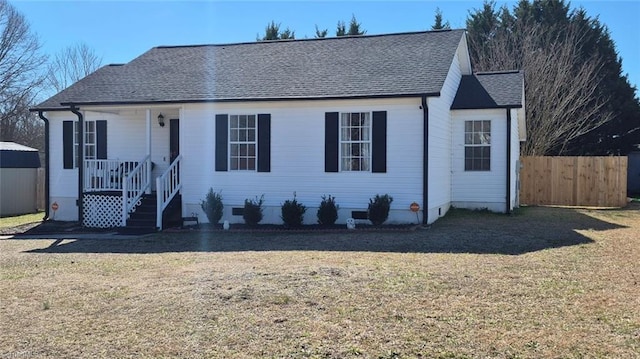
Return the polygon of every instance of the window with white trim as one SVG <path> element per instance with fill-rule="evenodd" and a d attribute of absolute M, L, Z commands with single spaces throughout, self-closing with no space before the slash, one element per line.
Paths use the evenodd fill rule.
<path fill-rule="evenodd" d="M 371 167 L 371 114 L 368 112 L 353 112 L 349 113 L 341 113 L 340 128 L 340 147 L 341 171 L 370 171 Z"/>
<path fill-rule="evenodd" d="M 84 158 L 87 160 L 97 159 L 96 144 L 96 121 L 84 121 L 84 152 L 83 150 Z M 73 150 L 74 168 L 77 168 L 80 161 L 79 156 L 79 143 L 80 135 L 78 129 L 79 121 L 74 121 L 74 145 Z"/>
<path fill-rule="evenodd" d="M 257 147 L 257 126 L 256 115 L 229 115 L 229 170 L 243 170 L 256 171 Z"/>
<path fill-rule="evenodd" d="M 465 121 L 465 171 L 490 171 L 491 143 L 491 121 L 485 120 L 480 121 Z"/>

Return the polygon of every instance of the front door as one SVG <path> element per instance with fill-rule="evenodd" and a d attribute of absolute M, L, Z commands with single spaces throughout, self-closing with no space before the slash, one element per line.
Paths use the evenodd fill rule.
<path fill-rule="evenodd" d="M 171 164 L 180 153 L 179 144 L 179 119 L 170 119 L 170 145 L 169 143 L 170 151 L 170 162 Z"/>

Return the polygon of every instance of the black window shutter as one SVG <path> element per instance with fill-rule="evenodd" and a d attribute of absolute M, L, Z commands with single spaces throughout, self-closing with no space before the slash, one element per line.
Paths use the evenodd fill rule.
<path fill-rule="evenodd" d="M 386 133 L 387 129 L 387 111 L 373 111 L 372 134 L 372 173 L 386 173 L 386 169 L 387 137 Z"/>
<path fill-rule="evenodd" d="M 215 139 L 215 171 L 228 171 L 228 165 L 227 163 L 228 159 L 228 114 L 217 114 L 215 117 L 215 132 L 216 130 Z"/>
<path fill-rule="evenodd" d="M 107 159 L 107 120 L 97 120 L 96 123 L 96 155 L 97 159 Z"/>
<path fill-rule="evenodd" d="M 325 172 L 338 172 L 338 151 L 339 141 L 338 137 L 339 125 L 339 112 L 327 112 L 325 115 Z"/>
<path fill-rule="evenodd" d="M 74 128 L 73 121 L 63 121 L 63 169 L 73 169 L 73 160 L 74 138 Z"/>
<path fill-rule="evenodd" d="M 257 172 L 270 172 L 270 126 L 271 114 L 258 114 L 258 155 Z"/>

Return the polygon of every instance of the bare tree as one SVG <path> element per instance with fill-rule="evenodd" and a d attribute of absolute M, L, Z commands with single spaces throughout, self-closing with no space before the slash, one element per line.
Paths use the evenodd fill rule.
<path fill-rule="evenodd" d="M 59 92 L 98 69 L 102 63 L 102 58 L 97 56 L 94 51 L 85 43 L 80 43 L 65 48 L 55 55 L 48 68 L 46 80 L 46 84 L 57 92 Z"/>
<path fill-rule="evenodd" d="M 495 69 L 523 69 L 525 74 L 526 95 L 527 139 L 522 149 L 523 155 L 545 155 L 551 153 L 565 154 L 569 142 L 596 129 L 613 118 L 613 114 L 604 107 L 609 99 L 599 95 L 597 89 L 602 80 L 601 71 L 604 62 L 595 53 L 585 61 L 581 47 L 583 35 L 575 24 L 567 24 L 561 32 L 533 23 L 526 23 L 514 31 L 495 34 L 491 41 L 491 49 L 474 49 L 484 54 L 474 63 L 477 71 L 489 71 Z M 487 46 L 473 42 L 471 46 Z"/>
<path fill-rule="evenodd" d="M 10 111 L 10 115 L 3 116 L 0 128 L 0 139 L 3 141 L 9 141 L 27 145 L 31 147 L 36 148 L 42 152 L 44 151 L 44 126 L 42 121 L 38 119 L 36 114 L 29 111 L 29 107 L 34 103 L 30 97 L 16 103 L 11 104 L 11 110 L 3 105 L 1 111 Z"/>
<path fill-rule="evenodd" d="M 37 128 L 38 125 L 30 122 L 37 121 L 28 113 L 28 107 L 33 101 L 38 88 L 42 84 L 44 77 L 41 71 L 46 59 L 39 51 L 41 47 L 36 36 L 30 32 L 30 28 L 24 17 L 19 13 L 5 0 L 0 0 L 0 135 L 0 139 L 4 141 L 18 141 L 34 147 L 40 147 L 35 141 L 33 135 L 29 133 L 30 129 Z"/>

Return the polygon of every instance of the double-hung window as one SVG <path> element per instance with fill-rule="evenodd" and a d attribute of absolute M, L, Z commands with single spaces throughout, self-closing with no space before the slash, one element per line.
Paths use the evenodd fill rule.
<path fill-rule="evenodd" d="M 257 147 L 257 126 L 256 115 L 229 115 L 229 154 L 230 170 L 247 170 L 256 171 Z"/>
<path fill-rule="evenodd" d="M 484 120 L 480 121 L 465 121 L 465 171 L 490 171 L 491 143 L 491 121 Z"/>
<path fill-rule="evenodd" d="M 371 167 L 371 114 L 368 112 L 353 112 L 349 113 L 342 113 L 340 123 L 340 147 L 341 171 L 370 171 Z"/>
<path fill-rule="evenodd" d="M 96 142 L 96 121 L 84 121 L 84 137 L 83 141 L 84 147 L 83 152 L 85 160 L 90 160 L 97 159 Z M 74 144 L 73 151 L 74 167 L 77 168 L 80 162 L 79 153 L 79 144 L 80 136 L 78 126 L 79 128 L 79 122 L 74 120 Z"/>

